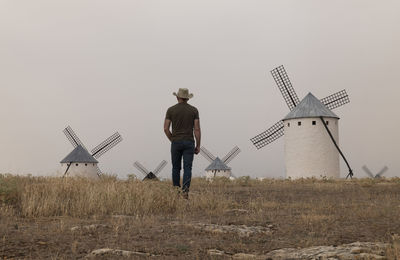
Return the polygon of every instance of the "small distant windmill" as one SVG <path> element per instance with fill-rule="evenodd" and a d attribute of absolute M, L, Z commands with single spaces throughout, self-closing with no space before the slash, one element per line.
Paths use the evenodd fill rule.
<path fill-rule="evenodd" d="M 123 140 L 118 132 L 115 133 L 108 138 L 97 146 L 91 150 L 91 153 L 89 153 L 85 146 L 77 136 L 70 126 L 69 126 L 63 130 L 64 133 L 75 149 L 71 152 L 60 162 L 62 167 L 66 169 L 63 176 L 73 176 L 94 177 L 98 177 L 102 174 L 99 168 L 97 159 L 116 145 Z"/>
<path fill-rule="evenodd" d="M 272 75 L 280 90 L 286 103 L 291 111 L 286 117 L 279 121 L 267 130 L 251 139 L 252 143 L 259 149 L 271 143 L 285 134 L 285 153 L 286 175 L 291 178 L 320 177 L 327 177 L 340 178 L 340 173 L 339 154 L 342 156 L 349 169 L 348 176 L 352 177 L 353 173 L 351 168 L 347 160 L 344 156 L 338 145 L 338 123 L 339 117 L 330 110 L 341 106 L 350 102 L 348 95 L 345 90 L 343 90 L 320 100 L 310 93 L 300 102 L 298 97 L 283 66 L 280 66 L 271 71 Z"/>
<path fill-rule="evenodd" d="M 164 159 L 156 168 L 156 169 L 152 171 L 148 171 L 143 165 L 136 161 L 134 164 L 135 169 L 136 168 L 145 176 L 143 180 L 158 180 L 158 178 L 157 176 L 163 169 L 167 164 L 167 163 Z"/>
<path fill-rule="evenodd" d="M 230 178 L 232 177 L 232 173 L 231 168 L 226 165 L 231 161 L 239 154 L 241 150 L 240 151 L 239 147 L 235 146 L 226 156 L 221 159 L 218 157 L 216 157 L 204 147 L 201 147 L 200 152 L 211 164 L 205 169 L 206 178 L 223 177 Z"/>
<path fill-rule="evenodd" d="M 376 174 L 375 175 L 370 171 L 368 167 L 364 165 L 362 168 L 370 178 L 381 178 L 388 169 L 387 165 L 386 167 L 385 165 L 384 168 Z"/>

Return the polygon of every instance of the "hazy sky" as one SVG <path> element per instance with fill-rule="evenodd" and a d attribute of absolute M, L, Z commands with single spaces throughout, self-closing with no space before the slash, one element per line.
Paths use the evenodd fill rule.
<path fill-rule="evenodd" d="M 199 1 L 183 0 L 39 0 L 33 1 L 0 0 L 0 134 L 0 172 L 41 175 L 53 174 L 59 170 L 59 163 L 73 148 L 61 131 L 69 124 L 90 149 L 118 130 L 123 137 L 124 141 L 100 158 L 100 169 L 123 177 L 135 171 L 132 165 L 136 159 L 152 170 L 163 158 L 169 162 L 161 177 L 170 177 L 170 165 L 169 145 L 162 128 L 166 109 L 176 101 L 171 92 L 186 86 L 195 95 L 191 103 L 199 108 L 203 134 L 202 144 L 215 155 L 224 156 L 236 144 L 243 150 L 230 164 L 236 176 L 284 177 L 283 138 L 260 150 L 256 150 L 249 140 L 285 116 L 289 111 L 269 71 L 280 65 L 284 65 L 300 98 L 311 92 L 321 98 L 343 89 L 348 91 L 352 102 L 334 111 L 340 116 L 340 144 L 359 178 L 365 175 L 360 166 L 367 164 L 372 171 L 378 171 L 385 165 L 389 166 L 388 176 L 400 175 L 400 149 L 398 101 L 400 97 L 399 83 L 400 59 L 400 0 L 342 0 L 330 1 L 312 0 L 273 1 L 265 0 L 203 0 Z M 194 175 L 200 175 L 209 162 L 197 155 L 194 165 Z M 342 166 L 342 175 L 346 175 L 346 168 Z"/>

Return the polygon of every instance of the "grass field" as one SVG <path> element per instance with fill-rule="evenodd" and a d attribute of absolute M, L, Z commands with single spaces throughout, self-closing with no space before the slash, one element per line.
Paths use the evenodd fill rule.
<path fill-rule="evenodd" d="M 138 251 L 158 255 L 163 259 L 208 259 L 207 250 L 216 249 L 232 253 L 265 254 L 274 249 L 326 245 L 339 245 L 358 241 L 398 243 L 392 240 L 393 234 L 400 234 L 400 179 L 327 180 L 308 179 L 292 181 L 288 180 L 253 180 L 244 177 L 233 181 L 217 179 L 210 183 L 203 179 L 193 179 L 189 200 L 185 200 L 169 182 L 143 182 L 135 180 L 121 181 L 113 177 L 106 177 L 98 181 L 68 178 L 22 177 L 0 174 L 0 201 L 1 205 L 0 222 L 0 257 L 23 259 L 74 259 L 83 257 L 93 250 L 101 248 L 108 248 Z M 198 223 L 230 226 L 267 227 L 271 229 L 271 233 L 259 233 L 243 236 L 233 233 L 210 232 L 195 228 Z M 399 249 L 395 245 L 388 255 L 388 259 L 395 259 Z"/>

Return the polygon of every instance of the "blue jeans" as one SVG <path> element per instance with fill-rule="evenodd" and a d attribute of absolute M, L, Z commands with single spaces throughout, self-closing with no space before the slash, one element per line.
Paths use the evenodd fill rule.
<path fill-rule="evenodd" d="M 190 185 L 192 173 L 192 167 L 194 155 L 194 150 L 195 146 L 193 141 L 185 140 L 180 141 L 173 141 L 171 145 L 172 169 L 172 175 L 173 185 L 176 186 L 181 187 L 180 182 L 180 173 L 182 166 L 182 157 L 183 159 L 183 166 L 184 172 L 183 177 L 182 190 L 188 193 Z"/>

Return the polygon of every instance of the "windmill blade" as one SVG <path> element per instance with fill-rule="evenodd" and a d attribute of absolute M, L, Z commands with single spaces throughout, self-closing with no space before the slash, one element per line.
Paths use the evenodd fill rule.
<path fill-rule="evenodd" d="M 96 163 L 96 168 L 98 177 L 101 177 L 102 173 L 102 172 L 98 165 Z"/>
<path fill-rule="evenodd" d="M 93 149 L 92 150 L 92 156 L 96 158 L 97 159 L 106 152 L 108 151 L 120 142 L 122 141 L 122 138 L 118 132 L 116 132 L 111 136 L 97 146 Z"/>
<path fill-rule="evenodd" d="M 83 143 L 81 141 L 77 136 L 70 126 L 67 126 L 63 131 L 69 141 L 70 141 L 74 148 L 75 148 L 80 145 L 81 146 L 86 150 L 87 150 Z"/>
<path fill-rule="evenodd" d="M 284 99 L 288 106 L 290 110 L 294 109 L 300 102 L 300 101 L 294 89 L 284 68 L 283 65 L 280 66 L 271 71 L 271 73 L 279 89 L 282 94 Z"/>
<path fill-rule="evenodd" d="M 240 147 L 235 146 L 222 160 L 225 164 L 227 164 L 235 158 L 241 151 L 239 148 Z"/>
<path fill-rule="evenodd" d="M 156 175 L 160 172 L 161 172 L 163 168 L 167 165 L 167 163 L 164 159 L 157 167 L 153 172 L 155 176 Z"/>
<path fill-rule="evenodd" d="M 200 154 L 204 156 L 205 158 L 211 162 L 213 162 L 216 158 L 215 156 L 210 153 L 212 152 L 209 152 L 206 148 L 202 146 L 200 149 Z"/>
<path fill-rule="evenodd" d="M 138 169 L 144 176 L 147 176 L 150 172 L 142 165 L 138 162 L 137 161 L 134 163 L 134 167 Z"/>
<path fill-rule="evenodd" d="M 320 100 L 327 108 L 332 110 L 333 109 L 337 108 L 350 102 L 350 100 L 346 90 L 342 90 L 338 92 L 322 99 Z"/>
<path fill-rule="evenodd" d="M 282 121 L 279 121 L 267 130 L 260 134 L 250 139 L 252 143 L 256 146 L 257 150 L 271 143 L 279 138 L 284 135 L 284 126 Z"/>
<path fill-rule="evenodd" d="M 382 176 L 388 169 L 388 168 L 386 165 L 381 171 L 377 173 L 375 177 L 379 177 L 378 178 L 382 177 Z"/>
<path fill-rule="evenodd" d="M 63 176 L 64 178 L 66 176 L 69 169 L 72 163 L 68 163 L 70 164 L 67 164 L 67 168 Z"/>
<path fill-rule="evenodd" d="M 374 176 L 372 172 L 367 168 L 368 167 L 364 165 L 362 168 L 367 174 L 369 177 L 374 178 Z"/>

